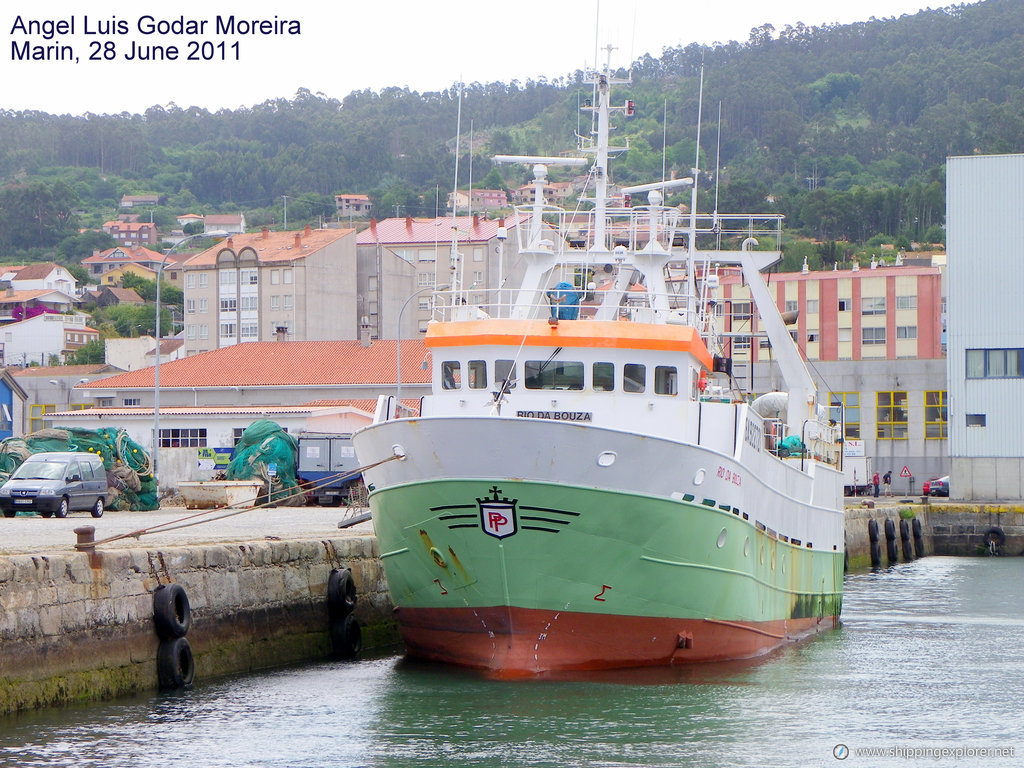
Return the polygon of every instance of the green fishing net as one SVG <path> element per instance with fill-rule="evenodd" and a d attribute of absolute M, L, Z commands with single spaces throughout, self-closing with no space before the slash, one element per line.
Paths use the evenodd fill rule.
<path fill-rule="evenodd" d="M 265 485 L 260 498 L 276 504 L 289 505 L 300 505 L 305 503 L 305 498 L 299 487 L 296 472 L 297 442 L 295 438 L 273 421 L 263 419 L 254 422 L 245 429 L 233 451 L 226 473 L 226 480 L 262 480 Z"/>

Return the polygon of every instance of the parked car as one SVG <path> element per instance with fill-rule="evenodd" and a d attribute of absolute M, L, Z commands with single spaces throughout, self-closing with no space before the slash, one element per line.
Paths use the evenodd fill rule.
<path fill-rule="evenodd" d="M 949 476 L 945 476 L 940 478 L 930 481 L 927 493 L 931 496 L 940 496 L 949 497 Z"/>
<path fill-rule="evenodd" d="M 29 456 L 0 488 L 0 507 L 5 517 L 14 517 L 19 510 L 37 511 L 43 517 L 66 517 L 71 510 L 90 510 L 93 517 L 101 517 L 109 500 L 107 479 L 102 460 L 97 454 L 72 452 L 45 452 Z"/>

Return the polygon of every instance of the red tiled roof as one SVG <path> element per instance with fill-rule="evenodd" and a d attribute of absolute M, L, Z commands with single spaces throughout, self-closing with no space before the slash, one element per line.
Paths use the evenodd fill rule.
<path fill-rule="evenodd" d="M 21 280 L 42 279 L 50 275 L 49 274 L 60 267 L 52 262 L 46 262 L 44 263 L 33 263 L 16 269 L 16 279 Z"/>
<path fill-rule="evenodd" d="M 141 246 L 127 247 L 118 246 L 85 258 L 81 264 L 98 263 L 104 263 L 112 261 L 120 261 L 125 263 L 134 262 L 158 262 L 163 259 L 164 255 Z"/>
<path fill-rule="evenodd" d="M 376 401 L 357 400 L 330 406 L 319 406 L 311 404 L 297 405 L 265 405 L 225 406 L 160 406 L 160 415 L 173 416 L 218 415 L 259 415 L 263 416 L 312 414 L 317 411 L 329 411 L 350 406 L 372 415 L 376 407 Z M 72 416 L 86 418 L 101 416 L 148 416 L 153 414 L 153 407 L 95 407 L 83 410 L 57 412 L 65 418 Z M 355 406 L 356 402 L 372 404 L 369 410 Z"/>
<path fill-rule="evenodd" d="M 104 291 L 108 292 L 116 298 L 118 302 L 139 303 L 144 303 L 145 301 L 134 289 L 111 286 L 105 286 Z"/>
<path fill-rule="evenodd" d="M 351 234 L 355 230 L 349 229 L 316 230 L 273 232 L 266 230 L 257 233 L 241 234 L 234 234 L 212 247 L 189 258 L 185 264 L 185 268 L 215 266 L 217 255 L 226 249 L 239 253 L 243 248 L 250 248 L 255 251 L 260 262 L 291 261 L 303 258 Z"/>
<path fill-rule="evenodd" d="M 38 299 L 56 294 L 65 298 L 44 299 L 47 301 L 64 303 L 77 301 L 75 299 L 55 289 L 37 289 L 35 290 L 15 290 L 10 293 L 0 294 L 0 304 L 18 304 Z"/>
<path fill-rule="evenodd" d="M 161 340 L 160 349 L 162 355 L 168 354 L 175 351 L 184 345 L 184 339 L 180 338 L 165 338 Z M 155 348 L 146 353 L 147 356 L 152 356 L 155 352 Z"/>
<path fill-rule="evenodd" d="M 148 222 L 130 222 L 114 220 L 103 223 L 103 229 L 107 228 L 116 229 L 121 232 L 140 232 L 144 230 L 156 230 L 155 224 Z"/>
<path fill-rule="evenodd" d="M 56 366 L 42 366 L 30 367 L 19 370 L 10 369 L 15 377 L 38 377 L 53 378 L 57 376 L 80 376 L 97 373 L 106 372 L 117 369 L 105 364 L 88 364 L 84 365 Z"/>
<path fill-rule="evenodd" d="M 305 405 L 312 407 L 350 407 L 371 414 L 375 412 L 377 405 L 377 401 L 372 399 L 358 399 L 340 400 L 324 399 L 311 401 Z M 407 399 L 403 397 L 402 401 L 403 407 L 408 410 L 418 412 L 420 401 L 418 398 Z"/>
<path fill-rule="evenodd" d="M 455 218 L 443 217 L 423 219 L 403 218 L 391 218 L 371 223 L 370 227 L 360 232 L 357 238 L 357 244 L 362 245 L 381 243 L 450 243 L 452 239 L 452 227 L 456 229 L 459 242 L 485 242 L 495 237 L 499 227 L 503 225 L 501 220 L 481 217 L 460 216 Z M 504 219 L 504 226 L 509 229 L 517 226 L 518 221 L 516 216 L 511 216 Z"/>
<path fill-rule="evenodd" d="M 376 340 L 368 347 L 362 347 L 358 341 L 247 342 L 160 364 L 160 387 L 231 387 L 384 384 L 395 384 L 396 358 L 396 340 Z M 430 372 L 422 370 L 421 363 L 425 354 L 423 338 L 402 340 L 402 382 L 412 384 L 430 382 Z M 89 383 L 88 389 L 152 388 L 154 384 L 154 369 L 149 367 Z"/>

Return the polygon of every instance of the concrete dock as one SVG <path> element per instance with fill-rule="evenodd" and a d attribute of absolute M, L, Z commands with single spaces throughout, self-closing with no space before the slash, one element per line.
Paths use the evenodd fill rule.
<path fill-rule="evenodd" d="M 332 572 L 349 569 L 358 594 L 353 616 L 362 627 L 364 648 L 397 640 L 377 545 L 370 522 L 340 530 L 337 523 L 350 514 L 344 508 L 283 507 L 251 510 L 203 524 L 102 544 L 103 539 L 181 520 L 218 517 L 224 512 L 201 515 L 181 508 L 146 512 L 109 511 L 99 520 L 80 513 L 64 519 L 31 517 L 2 518 L 0 529 L 0 713 L 156 689 L 168 664 L 182 666 L 184 645 L 197 680 L 331 656 L 334 618 L 326 601 Z M 161 636 L 156 593 L 164 588 L 186 594 L 191 621 L 178 636 Z M 92 551 L 77 550 L 75 528 L 93 525 L 98 546 Z"/>

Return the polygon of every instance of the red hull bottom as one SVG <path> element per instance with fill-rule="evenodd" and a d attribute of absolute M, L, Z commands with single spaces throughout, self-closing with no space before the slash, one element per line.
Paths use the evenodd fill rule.
<path fill-rule="evenodd" d="M 486 670 L 499 677 L 521 677 L 556 671 L 593 670 L 749 659 L 839 624 L 837 615 L 763 622 L 739 622 L 704 619 L 654 618 L 499 607 L 444 609 L 401 608 L 395 611 L 408 655 Z"/>

